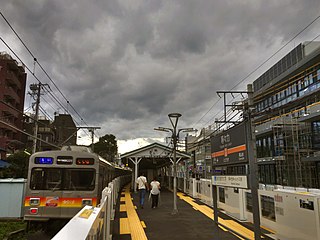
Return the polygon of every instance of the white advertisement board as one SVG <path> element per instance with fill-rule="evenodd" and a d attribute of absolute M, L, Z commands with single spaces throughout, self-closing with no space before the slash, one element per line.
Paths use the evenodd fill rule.
<path fill-rule="evenodd" d="M 240 188 L 248 189 L 248 187 L 247 176 L 234 176 L 224 175 L 220 175 L 218 176 L 212 176 L 212 185 L 223 186 L 229 187 Z"/>

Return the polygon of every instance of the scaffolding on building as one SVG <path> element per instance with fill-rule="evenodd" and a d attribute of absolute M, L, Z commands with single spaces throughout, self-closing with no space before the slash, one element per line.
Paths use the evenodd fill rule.
<path fill-rule="evenodd" d="M 310 156 L 312 152 L 312 134 L 310 125 L 303 122 L 299 122 L 297 117 L 290 115 L 277 119 L 272 126 L 274 150 L 274 154 L 273 158 L 276 164 L 276 176 L 278 184 L 288 185 L 297 187 L 310 186 L 314 180 L 314 174 L 311 174 L 311 165 L 302 161 L 302 157 Z"/>

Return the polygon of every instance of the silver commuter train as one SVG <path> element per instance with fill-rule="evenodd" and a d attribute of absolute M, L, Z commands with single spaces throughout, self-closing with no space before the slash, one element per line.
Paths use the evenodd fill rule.
<path fill-rule="evenodd" d="M 51 219 L 64 219 L 71 218 L 85 205 L 97 206 L 101 197 L 102 190 L 116 177 L 124 175 L 129 175 L 133 172 L 127 168 L 122 168 L 114 166 L 106 160 L 94 153 L 89 148 L 80 146 L 69 146 L 57 151 L 50 151 L 38 152 L 30 156 L 29 163 L 27 185 L 24 200 L 24 219 L 28 221 L 45 221 Z"/>

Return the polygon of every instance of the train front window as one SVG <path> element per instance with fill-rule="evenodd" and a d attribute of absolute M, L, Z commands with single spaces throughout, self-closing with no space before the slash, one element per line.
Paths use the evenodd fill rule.
<path fill-rule="evenodd" d="M 65 169 L 64 180 L 64 189 L 67 190 L 76 190 L 89 191 L 94 190 L 95 184 L 95 170 L 93 169 Z"/>
<path fill-rule="evenodd" d="M 44 173 L 43 169 L 39 168 L 35 168 L 31 170 L 33 171 L 32 172 L 30 182 L 30 189 L 35 190 L 41 190 L 43 189 L 43 185 Z"/>
<path fill-rule="evenodd" d="M 30 188 L 33 190 L 59 190 L 61 187 L 61 169 L 43 168 L 33 168 L 32 170 L 30 184 Z"/>
<path fill-rule="evenodd" d="M 61 179 L 62 173 L 62 169 L 46 169 L 46 170 L 45 189 L 52 190 L 57 190 L 61 189 L 62 181 L 62 177 Z"/>
<path fill-rule="evenodd" d="M 77 190 L 86 191 L 90 191 L 94 190 L 95 184 L 95 169 L 78 169 L 56 168 L 34 168 L 31 173 L 30 188 L 33 190 L 50 190 L 54 191 L 61 190 L 79 191 Z"/>

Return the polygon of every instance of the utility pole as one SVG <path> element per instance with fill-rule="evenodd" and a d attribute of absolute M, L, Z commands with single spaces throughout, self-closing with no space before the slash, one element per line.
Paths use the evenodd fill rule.
<path fill-rule="evenodd" d="M 216 121 L 216 123 L 225 123 L 239 124 L 239 121 L 233 121 L 227 120 L 226 107 L 238 107 L 238 110 L 243 108 L 243 118 L 245 122 L 245 134 L 246 142 L 248 157 L 249 168 L 249 172 L 250 173 L 246 172 L 247 176 L 249 173 L 249 178 L 252 200 L 252 209 L 254 229 L 254 234 L 255 240 L 261 240 L 260 215 L 259 209 L 258 186 L 258 181 L 257 177 L 258 173 L 256 157 L 256 146 L 254 129 L 252 125 L 253 94 L 252 84 L 247 84 L 247 91 L 217 91 L 218 96 L 223 93 L 224 103 L 224 121 Z M 243 97 L 243 94 L 247 94 L 247 104 L 231 105 L 226 103 L 226 94 L 241 94 Z M 218 211 L 217 204 L 217 196 L 216 192 L 217 190 L 216 186 L 213 186 L 214 218 L 215 222 L 218 222 L 218 214 L 214 211 Z"/>
<path fill-rule="evenodd" d="M 247 84 L 248 100 L 248 104 L 245 108 L 246 122 L 247 126 L 246 127 L 247 148 L 249 164 L 249 171 L 250 186 L 252 198 L 252 208 L 254 227 L 254 232 L 255 240 L 260 240 L 261 238 L 260 218 L 259 209 L 258 186 L 257 172 L 258 173 L 256 158 L 256 148 L 255 135 L 254 130 L 252 126 L 252 118 L 251 113 L 253 105 L 253 97 L 252 84 Z"/>
<path fill-rule="evenodd" d="M 86 128 L 90 131 L 88 132 L 91 132 L 91 136 L 92 142 L 91 147 L 93 153 L 94 151 L 94 130 L 98 129 L 102 129 L 99 127 L 88 127 Z"/>
<path fill-rule="evenodd" d="M 38 119 L 40 102 L 41 90 L 42 86 L 46 85 L 48 84 L 44 84 L 41 83 L 37 84 L 31 84 L 30 86 L 30 90 L 32 91 L 31 95 L 36 97 L 35 108 L 35 115 L 34 122 L 35 120 L 34 127 L 33 144 L 33 149 L 32 153 L 35 153 L 37 149 L 37 143 L 38 125 Z"/>

